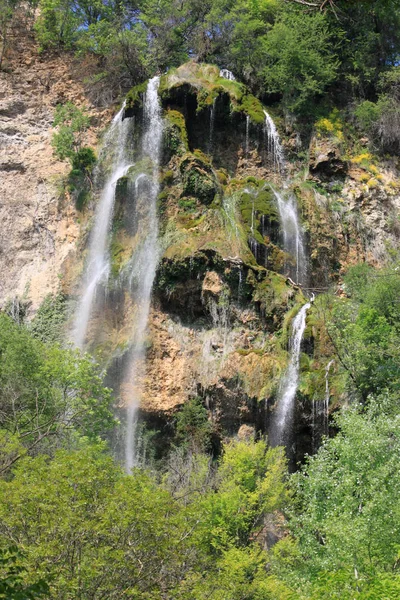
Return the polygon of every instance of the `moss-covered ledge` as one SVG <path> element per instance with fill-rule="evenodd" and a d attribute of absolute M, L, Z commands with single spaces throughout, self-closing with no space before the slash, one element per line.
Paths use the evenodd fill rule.
<path fill-rule="evenodd" d="M 180 91 L 184 94 L 189 92 L 195 96 L 197 101 L 197 113 L 211 107 L 218 96 L 225 94 L 229 95 L 231 112 L 238 113 L 248 116 L 254 124 L 263 124 L 265 120 L 263 105 L 256 97 L 252 95 L 244 85 L 236 81 L 230 81 L 220 76 L 220 69 L 216 66 L 191 61 L 171 70 L 160 79 L 159 93 L 164 105 L 174 104 Z"/>

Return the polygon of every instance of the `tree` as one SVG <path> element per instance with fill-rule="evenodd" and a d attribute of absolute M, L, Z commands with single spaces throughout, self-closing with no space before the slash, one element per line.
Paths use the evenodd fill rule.
<path fill-rule="evenodd" d="M 193 398 L 186 402 L 177 414 L 176 421 L 176 433 L 178 443 L 188 448 L 192 451 L 203 451 L 209 449 L 211 440 L 212 426 L 208 419 L 207 411 L 199 398 Z"/>
<path fill-rule="evenodd" d="M 92 149 L 83 146 L 83 135 L 90 125 L 90 119 L 84 110 L 80 109 L 70 102 L 68 102 L 63 105 L 57 105 L 54 118 L 53 126 L 58 128 L 57 132 L 53 134 L 52 141 L 52 145 L 57 156 L 63 161 L 67 157 L 70 161 L 73 169 L 84 171 L 90 169 L 93 165 L 95 161 L 95 156 Z"/>
<path fill-rule="evenodd" d="M 335 421 L 340 430 L 336 437 L 326 441 L 315 456 L 309 459 L 301 471 L 292 477 L 295 495 L 295 503 L 290 522 L 291 531 L 298 545 L 292 556 L 290 568 L 286 570 L 286 577 L 291 583 L 301 581 L 300 589 L 312 591 L 310 598 L 374 598 L 382 597 L 395 598 L 400 589 L 400 578 L 398 574 L 398 552 L 400 540 L 400 512 L 398 502 L 400 483 L 398 464 L 400 449 L 400 416 L 391 412 L 397 403 L 394 398 L 385 408 L 385 403 L 372 401 L 368 411 L 355 407 L 342 411 Z M 385 589 L 385 596 L 379 596 L 379 589 Z M 279 555 L 279 544 L 275 554 Z M 281 544 L 287 547 L 286 541 Z"/>
<path fill-rule="evenodd" d="M 265 40 L 266 65 L 263 71 L 265 85 L 268 92 L 281 94 L 284 105 L 292 112 L 308 112 L 313 110 L 313 103 L 326 90 L 327 86 L 335 80 L 339 65 L 339 61 L 334 46 L 327 18 L 321 13 L 307 13 L 296 11 L 282 12 Z"/>
<path fill-rule="evenodd" d="M 36 35 L 42 49 L 54 48 L 61 49 L 71 49 L 76 41 L 76 36 L 80 23 L 79 16 L 73 11 L 73 0 L 39 0 L 39 5 L 40 13 L 38 18 L 35 23 L 35 27 Z"/>
<path fill-rule="evenodd" d="M 63 349 L 56 345 L 49 346 L 33 338 L 24 327 L 20 327 L 4 314 L 0 314 L 0 428 L 3 444 L 1 473 L 5 472 L 27 452 L 36 453 L 40 450 L 50 452 L 63 443 L 72 443 L 75 435 L 83 435 L 94 439 L 115 424 L 110 408 L 110 391 L 103 387 L 101 374 L 95 363 L 87 356 L 80 356 L 77 351 Z"/>
<path fill-rule="evenodd" d="M 350 392 L 358 394 L 358 398 L 365 402 L 370 394 L 377 395 L 383 390 L 395 391 L 400 389 L 399 369 L 400 361 L 400 343 L 398 326 L 400 311 L 398 296 L 400 289 L 400 277 L 397 262 L 381 271 L 360 265 L 350 269 L 345 279 L 348 292 L 351 297 L 346 301 L 334 299 L 331 314 L 327 320 L 327 330 L 333 344 L 340 363 L 349 376 L 348 387 Z"/>
<path fill-rule="evenodd" d="M 26 570 L 21 563 L 22 555 L 16 546 L 11 546 L 5 549 L 0 549 L 0 599 L 9 600 L 33 600 L 47 595 L 49 591 L 49 585 L 42 579 L 32 584 L 28 585 L 23 585 L 23 574 Z"/>

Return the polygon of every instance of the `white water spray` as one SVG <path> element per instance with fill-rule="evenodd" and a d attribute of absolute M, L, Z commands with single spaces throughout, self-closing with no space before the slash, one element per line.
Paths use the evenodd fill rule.
<path fill-rule="evenodd" d="M 212 153 L 213 147 L 214 130 L 215 120 L 216 104 L 217 98 L 214 98 L 213 102 L 210 109 L 210 121 L 209 132 L 208 149 L 210 154 Z"/>
<path fill-rule="evenodd" d="M 277 203 L 283 235 L 283 245 L 285 252 L 292 256 L 292 261 L 286 261 L 285 265 L 285 269 L 296 283 L 305 285 L 307 277 L 307 264 L 304 240 L 303 231 L 299 221 L 295 196 L 291 194 L 285 197 L 280 193 L 275 190 L 273 190 Z"/>
<path fill-rule="evenodd" d="M 136 464 L 137 466 L 136 445 L 137 415 L 140 401 L 141 389 L 141 381 L 144 376 L 145 364 L 145 338 L 150 309 L 151 293 L 159 256 L 158 237 L 157 202 L 159 190 L 159 169 L 161 146 L 163 130 L 162 113 L 158 95 L 159 77 L 155 77 L 149 81 L 144 100 L 144 132 L 142 146 L 142 159 L 151 159 L 151 174 L 147 175 L 143 173 L 138 176 L 135 183 L 137 214 L 144 215 L 144 221 L 140 225 L 140 237 L 130 265 L 129 283 L 135 303 L 134 325 L 133 330 L 129 364 L 127 370 L 124 384 L 126 412 L 125 467 L 128 474 Z"/>
<path fill-rule="evenodd" d="M 267 138 L 268 151 L 271 155 L 273 160 L 274 168 L 279 172 L 284 170 L 285 163 L 284 154 L 279 135 L 274 122 L 268 113 L 264 109 L 265 121 L 265 134 Z"/>
<path fill-rule="evenodd" d="M 131 124 L 131 119 L 122 119 L 125 107 L 125 102 L 121 109 L 113 119 L 112 123 L 105 137 L 100 155 L 100 158 L 111 153 L 112 161 L 110 173 L 101 192 L 100 199 L 97 205 L 94 217 L 94 225 L 90 235 L 89 247 L 87 263 L 81 289 L 81 295 L 75 317 L 71 335 L 71 339 L 76 347 L 83 348 L 96 294 L 100 284 L 108 280 L 110 268 L 110 262 L 108 240 L 114 207 L 116 186 L 119 179 L 124 176 L 130 167 L 126 155 L 127 139 Z"/>
<path fill-rule="evenodd" d="M 301 344 L 306 324 L 306 318 L 307 312 L 311 305 L 310 302 L 303 306 L 293 320 L 292 329 L 289 345 L 290 358 L 288 367 L 282 380 L 278 396 L 276 412 L 273 418 L 269 436 L 271 445 L 275 446 L 287 443 L 290 433 L 293 420 L 294 408 L 294 403 L 299 381 L 299 366 L 300 360 Z"/>
<path fill-rule="evenodd" d="M 232 72 L 227 69 L 224 68 L 220 70 L 220 77 L 224 78 L 231 81 L 236 81 L 236 79 Z"/>

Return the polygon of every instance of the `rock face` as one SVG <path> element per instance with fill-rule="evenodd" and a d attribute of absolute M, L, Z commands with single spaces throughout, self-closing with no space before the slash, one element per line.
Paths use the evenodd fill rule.
<path fill-rule="evenodd" d="M 79 105 L 87 105 L 80 69 L 71 57 L 46 57 L 39 55 L 35 43 L 25 38 L 13 56 L 9 56 L 7 72 L 0 70 L 0 220 L 2 224 L 0 235 L 0 306 L 4 306 L 8 300 L 17 297 L 30 304 L 32 315 L 47 294 L 57 292 L 69 261 L 73 261 L 77 242 L 80 235 L 79 215 L 64 188 L 64 180 L 70 168 L 67 163 L 61 162 L 54 157 L 51 143 L 53 114 L 56 105 L 70 100 Z M 91 112 L 98 127 L 104 120 L 109 121 L 110 110 L 99 111 L 93 108 Z M 88 144 L 96 144 L 96 127 L 88 132 Z"/>
<path fill-rule="evenodd" d="M 160 95 L 165 119 L 158 204 L 161 252 L 151 308 L 147 345 L 147 366 L 142 383 L 142 415 L 149 425 L 168 432 L 168 422 L 175 410 L 191 397 L 201 397 L 220 436 L 237 434 L 244 440 L 266 430 L 281 378 L 288 361 L 287 342 L 291 319 L 305 299 L 301 288 L 288 279 L 286 266 L 293 258 L 285 253 L 276 202 L 270 186 L 282 186 L 282 179 L 275 169 L 265 138 L 263 106 L 240 83 L 222 80 L 216 67 L 189 63 L 161 78 Z M 40 58 L 32 48 L 19 63 L 15 57 L 11 74 L 1 73 L 0 120 L 0 212 L 3 225 L 0 234 L 0 305 L 15 297 L 31 302 L 32 315 L 49 292 L 76 293 L 94 202 L 80 213 L 61 185 L 70 166 L 54 159 L 50 143 L 52 117 L 56 103 L 70 100 L 89 107 L 96 127 L 89 131 L 87 143 L 95 145 L 97 129 L 110 120 L 111 110 L 97 111 L 85 98 L 84 87 L 72 59 Z M 388 162 L 375 164 L 369 154 L 344 159 L 340 145 L 333 138 L 319 136 L 311 141 L 309 169 L 304 177 L 292 177 L 289 188 L 296 196 L 307 239 L 310 287 L 320 291 L 339 283 L 346 266 L 363 259 L 375 264 L 384 262 L 386 252 L 399 243 L 400 185 L 395 163 Z M 138 224 L 129 219 L 136 201 L 135 184 L 138 173 L 146 173 L 147 164 L 135 164 L 118 183 L 110 246 L 112 275 L 100 296 L 89 327 L 89 348 L 106 367 L 118 403 L 123 405 L 129 390 L 122 377 L 131 339 L 131 324 L 134 307 L 125 278 L 139 239 Z M 325 396 L 325 370 L 331 351 L 322 320 L 311 309 L 302 349 L 300 387 L 297 400 L 297 459 L 313 448 L 313 401 Z M 137 117 L 133 145 L 140 133 L 144 86 L 137 87 L 128 94 L 125 117 Z M 288 170 L 294 175 L 304 165 L 294 161 Z M 331 368 L 333 396 L 335 392 L 335 365 Z"/>

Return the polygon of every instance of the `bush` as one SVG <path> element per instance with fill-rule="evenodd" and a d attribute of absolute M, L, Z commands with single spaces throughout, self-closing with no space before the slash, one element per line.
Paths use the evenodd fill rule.
<path fill-rule="evenodd" d="M 93 150 L 89 147 L 82 147 L 76 152 L 72 158 L 72 166 L 73 170 L 78 170 L 85 173 L 89 173 L 95 165 L 96 161 L 96 156 Z"/>

